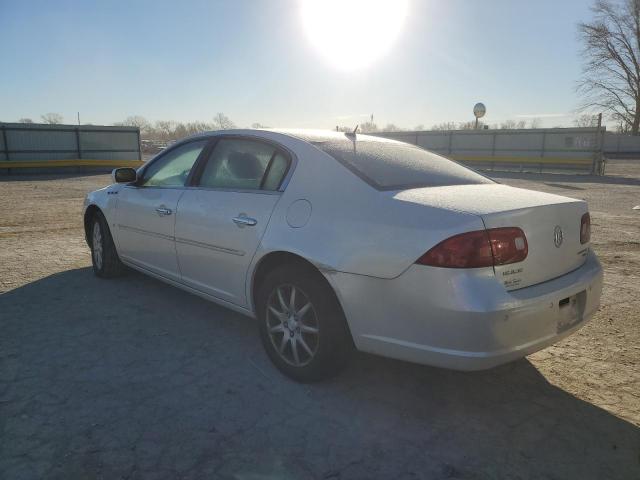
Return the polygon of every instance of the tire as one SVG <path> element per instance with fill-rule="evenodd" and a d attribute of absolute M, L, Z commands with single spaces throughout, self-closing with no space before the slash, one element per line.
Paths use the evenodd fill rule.
<path fill-rule="evenodd" d="M 101 212 L 97 212 L 93 217 L 91 221 L 90 244 L 93 269 L 95 275 L 101 278 L 111 278 L 119 276 L 124 272 L 124 266 L 118 256 L 108 225 L 104 216 Z"/>
<path fill-rule="evenodd" d="M 299 382 L 312 382 L 328 378 L 337 374 L 346 366 L 353 348 L 353 342 L 343 312 L 333 291 L 321 274 L 308 266 L 290 264 L 277 267 L 269 273 L 258 287 L 256 298 L 256 304 L 261 340 L 266 351 L 271 360 L 282 373 Z M 292 290 L 294 309 L 291 308 Z"/>

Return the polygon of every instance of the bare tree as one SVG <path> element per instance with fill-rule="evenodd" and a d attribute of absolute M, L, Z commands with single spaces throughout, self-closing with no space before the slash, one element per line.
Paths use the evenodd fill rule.
<path fill-rule="evenodd" d="M 372 121 L 366 121 L 368 122 L 361 123 L 359 126 L 359 130 L 364 133 L 377 132 L 378 128 L 376 124 Z M 352 127 L 349 131 L 353 131 Z"/>
<path fill-rule="evenodd" d="M 424 131 L 425 129 L 424 125 L 422 124 L 418 124 L 412 129 L 415 131 Z"/>
<path fill-rule="evenodd" d="M 58 113 L 47 113 L 43 115 L 41 115 L 42 122 L 48 124 L 59 124 L 63 123 L 64 119 L 62 115 Z"/>
<path fill-rule="evenodd" d="M 583 53 L 584 58 L 583 75 L 577 88 L 583 97 L 582 110 L 598 108 L 607 111 L 611 119 L 622 125 L 627 125 L 633 135 L 638 135 L 640 128 L 640 0 L 623 0 L 615 3 L 609 0 L 597 0 L 592 8 L 595 17 L 592 23 L 579 23 L 578 30 L 584 44 Z"/>
<path fill-rule="evenodd" d="M 587 113 L 579 115 L 575 120 L 574 118 L 573 124 L 577 127 L 581 128 L 590 127 L 596 127 L 598 122 L 597 118 L 598 117 Z"/>
<path fill-rule="evenodd" d="M 529 122 L 529 128 L 534 129 L 542 128 L 541 127 L 541 122 L 540 118 L 532 118 Z"/>
<path fill-rule="evenodd" d="M 388 123 L 384 128 L 383 131 L 390 132 L 394 132 L 401 131 L 402 129 L 396 125 L 392 123 Z"/>
<path fill-rule="evenodd" d="M 190 135 L 213 129 L 211 125 L 205 122 L 196 121 L 194 122 L 190 122 L 185 125 L 186 133 L 188 135 Z"/>
<path fill-rule="evenodd" d="M 251 126 L 251 128 L 258 129 L 260 129 L 269 128 L 269 127 L 258 122 L 254 122 Z"/>
<path fill-rule="evenodd" d="M 130 116 L 126 118 L 123 122 L 116 123 L 116 125 L 121 126 L 129 126 L 136 127 L 140 128 L 141 132 L 148 131 L 151 125 L 147 119 L 142 116 L 136 115 L 134 116 Z"/>
<path fill-rule="evenodd" d="M 18 121 L 18 123 L 25 123 L 30 124 L 34 123 L 32 119 L 30 118 L 20 118 Z"/>
<path fill-rule="evenodd" d="M 484 129 L 485 124 L 483 121 L 479 120 L 476 127 L 476 121 L 474 121 L 462 122 L 458 124 L 458 129 L 461 130 L 479 130 Z"/>
<path fill-rule="evenodd" d="M 213 120 L 213 128 L 217 130 L 233 129 L 235 126 L 234 122 L 222 112 L 218 112 L 215 116 Z"/>
<path fill-rule="evenodd" d="M 173 140 L 177 139 L 176 131 L 178 123 L 174 121 L 167 121 L 161 120 L 155 122 L 154 127 L 154 134 L 158 140 L 166 141 Z"/>
<path fill-rule="evenodd" d="M 522 129 L 526 128 L 526 122 L 525 120 L 517 121 L 510 119 L 505 121 L 500 124 L 500 129 Z"/>
<path fill-rule="evenodd" d="M 442 131 L 455 130 L 457 129 L 457 125 L 453 122 L 442 122 L 444 123 L 437 124 L 432 126 L 431 130 Z"/>
<path fill-rule="evenodd" d="M 617 133 L 628 134 L 630 133 L 630 128 L 628 124 L 623 122 L 619 122 L 615 128 L 615 130 Z"/>

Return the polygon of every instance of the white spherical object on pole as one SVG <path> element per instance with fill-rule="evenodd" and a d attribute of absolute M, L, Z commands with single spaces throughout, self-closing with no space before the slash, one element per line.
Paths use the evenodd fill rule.
<path fill-rule="evenodd" d="M 476 118 L 480 118 L 484 116 L 486 113 L 486 106 L 482 103 L 478 103 L 474 106 L 473 111 L 474 115 Z"/>
<path fill-rule="evenodd" d="M 473 111 L 475 118 L 475 129 L 479 128 L 478 127 L 478 120 L 486 114 L 486 108 L 484 104 L 479 102 L 474 106 Z"/>

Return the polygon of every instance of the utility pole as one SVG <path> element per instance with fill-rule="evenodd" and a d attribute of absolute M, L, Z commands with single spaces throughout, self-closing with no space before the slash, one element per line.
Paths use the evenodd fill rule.
<path fill-rule="evenodd" d="M 604 130 L 602 127 L 602 113 L 599 113 L 597 117 L 596 147 L 596 152 L 593 163 L 592 168 L 592 174 L 597 175 L 604 175 L 605 167 L 605 161 L 602 150 L 603 150 L 604 136 Z"/>
<path fill-rule="evenodd" d="M 77 113 L 77 117 L 78 125 L 81 125 L 80 120 L 80 115 L 78 111 Z"/>

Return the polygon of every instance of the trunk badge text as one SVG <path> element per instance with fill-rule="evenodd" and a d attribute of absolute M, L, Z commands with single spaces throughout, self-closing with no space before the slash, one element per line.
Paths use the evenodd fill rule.
<path fill-rule="evenodd" d="M 554 243 L 556 247 L 557 248 L 558 248 L 562 245 L 563 241 L 563 234 L 562 230 L 560 226 L 556 226 L 554 230 Z"/>

